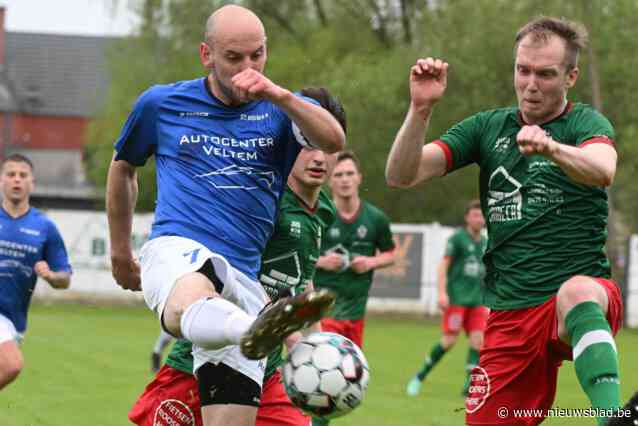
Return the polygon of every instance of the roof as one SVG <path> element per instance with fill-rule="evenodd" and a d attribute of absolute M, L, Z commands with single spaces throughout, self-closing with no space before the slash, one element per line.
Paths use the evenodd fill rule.
<path fill-rule="evenodd" d="M 5 36 L 6 54 L 7 85 L 11 92 L 18 111 L 36 115 L 71 116 L 90 117 L 96 112 L 105 95 L 108 82 L 106 56 L 108 46 L 116 39 L 103 37 L 31 33 L 7 32 Z M 5 110 L 4 105 L 0 101 L 0 110 Z"/>

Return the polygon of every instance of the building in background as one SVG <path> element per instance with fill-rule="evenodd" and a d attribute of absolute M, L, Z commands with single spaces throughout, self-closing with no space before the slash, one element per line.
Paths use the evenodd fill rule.
<path fill-rule="evenodd" d="M 115 39 L 104 37 L 16 32 L 6 32 L 5 27 L 5 8 L 0 7 L 0 157 L 19 152 L 29 156 L 35 164 L 36 189 L 33 195 L 34 204 L 39 206 L 65 208 L 88 208 L 99 203 L 93 187 L 86 179 L 82 163 L 88 125 L 104 98 L 108 83 L 105 58 L 108 45 Z"/>

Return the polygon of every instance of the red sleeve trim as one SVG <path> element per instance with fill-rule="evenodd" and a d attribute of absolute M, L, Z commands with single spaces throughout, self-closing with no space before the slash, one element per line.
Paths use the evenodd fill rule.
<path fill-rule="evenodd" d="M 608 145 L 609 145 L 615 148 L 615 142 L 610 138 L 606 136 L 596 136 L 592 138 L 585 141 L 579 145 L 579 148 L 583 148 L 585 146 L 596 143 L 602 143 Z"/>
<path fill-rule="evenodd" d="M 430 143 L 432 143 L 440 147 L 443 151 L 446 158 L 446 173 L 451 171 L 453 168 L 453 158 L 451 150 L 447 143 L 441 140 L 435 140 Z"/>

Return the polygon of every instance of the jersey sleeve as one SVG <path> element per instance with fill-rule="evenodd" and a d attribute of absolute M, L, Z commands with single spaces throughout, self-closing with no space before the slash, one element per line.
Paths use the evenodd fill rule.
<path fill-rule="evenodd" d="M 455 239 L 456 234 L 452 234 L 447 241 L 446 246 L 444 253 L 444 257 L 447 257 L 454 258 L 456 254 L 457 249 L 456 238 Z"/>
<path fill-rule="evenodd" d="M 309 148 L 314 148 L 313 144 L 303 134 L 297 125 L 293 121 L 288 118 L 290 123 L 290 127 L 288 137 L 289 139 L 294 141 L 302 147 Z M 307 102 L 311 103 L 315 105 L 320 106 L 319 102 L 312 98 L 306 97 L 296 93 L 295 95 Z"/>
<path fill-rule="evenodd" d="M 593 143 L 605 143 L 614 146 L 615 133 L 612 125 L 609 120 L 593 108 L 588 108 L 583 111 L 573 123 L 572 131 L 575 137 L 576 145 L 581 147 Z"/>
<path fill-rule="evenodd" d="M 115 144 L 116 160 L 124 160 L 135 166 L 143 166 L 151 155 L 155 152 L 158 143 L 156 127 L 157 119 L 157 101 L 158 103 L 157 89 L 151 88 L 144 93 L 139 97 L 127 119 Z"/>
<path fill-rule="evenodd" d="M 55 272 L 59 272 L 63 271 L 68 272 L 72 272 L 71 264 L 70 266 L 66 248 L 62 238 L 55 224 L 51 221 L 48 222 L 47 237 L 43 250 L 43 258 L 48 264 L 50 269 Z"/>
<path fill-rule="evenodd" d="M 385 214 L 381 214 L 378 219 L 379 223 L 379 232 L 378 232 L 376 244 L 379 251 L 384 252 L 392 250 L 395 248 L 395 244 L 391 230 L 389 218 Z"/>
<path fill-rule="evenodd" d="M 480 143 L 480 137 L 482 126 L 482 118 L 480 114 L 476 114 L 458 123 L 448 130 L 440 139 L 433 142 L 441 147 L 445 154 L 447 161 L 447 173 L 479 161 Z"/>

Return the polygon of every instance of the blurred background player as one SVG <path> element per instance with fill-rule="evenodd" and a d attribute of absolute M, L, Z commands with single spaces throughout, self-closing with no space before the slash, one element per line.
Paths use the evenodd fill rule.
<path fill-rule="evenodd" d="M 161 365 L 162 357 L 166 348 L 169 346 L 173 339 L 171 335 L 167 333 L 160 327 L 160 331 L 153 348 L 150 359 L 151 365 L 151 371 L 156 374 L 159 370 Z"/>
<path fill-rule="evenodd" d="M 334 307 L 327 317 L 321 320 L 322 331 L 338 333 L 350 339 L 361 348 L 363 343 L 364 317 L 374 270 L 391 265 L 395 260 L 395 245 L 390 228 L 390 220 L 382 211 L 359 197 L 359 190 L 362 180 L 362 176 L 358 159 L 352 151 L 345 151 L 337 154 L 337 161 L 329 180 L 333 200 L 337 209 L 337 218 L 328 230 L 322 242 L 322 254 L 317 263 L 317 272 L 315 280 L 315 289 L 328 289 L 337 295 Z M 313 419 L 313 424 L 319 425 L 329 424 L 326 420 Z"/>
<path fill-rule="evenodd" d="M 464 217 L 465 226 L 454 233 L 448 240 L 444 256 L 437 269 L 438 281 L 438 303 L 443 315 L 441 324 L 442 334 L 440 341 L 433 347 L 420 370 L 409 382 L 406 390 L 408 395 L 415 396 L 419 393 L 423 380 L 445 354 L 456 343 L 459 332 L 462 328 L 470 340 L 466 366 L 466 379 L 462 393 L 466 394 L 469 383 L 469 373 L 478 364 L 479 352 L 483 339 L 483 333 L 489 313 L 488 309 L 482 305 L 482 281 L 485 270 L 482 259 L 488 241 L 481 232 L 485 223 L 479 200 L 474 200 L 467 206 Z"/>
<path fill-rule="evenodd" d="M 208 73 L 206 77 L 164 85 L 153 86 L 139 97 L 118 138 L 107 181 L 107 209 L 111 242 L 112 274 L 123 289 L 142 290 L 148 307 L 156 313 L 163 328 L 176 338 L 185 338 L 193 343 L 194 368 L 198 375 L 203 421 L 206 426 L 232 421 L 234 426 L 254 425 L 263 381 L 263 358 L 281 343 L 288 334 L 318 320 L 333 301 L 328 292 L 309 292 L 282 299 L 262 311 L 268 297 L 257 280 L 261 255 L 274 228 L 278 203 L 286 187 L 286 179 L 302 146 L 311 146 L 331 153 L 342 149 L 346 137 L 338 122 L 323 108 L 270 81 L 263 73 L 267 56 L 265 29 L 260 19 L 248 9 L 235 5 L 226 5 L 215 11 L 207 20 L 204 41 L 199 44 L 200 61 Z M 131 251 L 131 228 L 137 193 L 136 167 L 142 166 L 154 155 L 157 167 L 157 201 L 150 239 L 141 249 L 139 265 Z"/>
<path fill-rule="evenodd" d="M 334 164 L 334 155 L 328 155 L 318 150 L 304 148 L 300 153 L 288 178 L 288 185 L 280 203 L 276 226 L 263 254 L 259 279 L 272 301 L 299 292 L 311 290 L 316 261 L 320 255 L 321 240 L 327 227 L 334 221 L 336 212 L 332 201 L 321 189 Z M 154 420 L 167 415 L 179 426 L 201 426 L 200 405 L 196 379 L 193 375 L 192 343 L 182 339 L 177 341 L 168 356 L 166 363 L 155 378 L 146 388 L 129 413 L 129 420 L 140 426 L 155 426 Z M 264 383 L 256 421 L 256 426 L 308 426 L 311 420 L 290 402 L 282 383 L 279 367 L 283 362 L 281 345 L 269 355 L 265 366 Z M 342 105 L 324 89 L 306 88 L 300 94 L 314 99 L 334 115 L 345 131 L 346 119 Z M 299 332 L 288 337 L 286 344 L 290 347 L 300 336 Z M 319 331 L 318 322 L 313 330 Z"/>
<path fill-rule="evenodd" d="M 30 195 L 34 189 L 33 163 L 26 157 L 19 154 L 12 154 L 2 161 L 0 182 L 3 199 L 0 214 L 0 390 L 16 379 L 24 364 L 19 344 L 26 330 L 27 324 L 27 313 L 38 276 L 42 277 L 52 288 L 65 289 L 70 285 L 71 268 L 64 243 L 56 226 L 49 218 L 37 209 L 30 206 Z"/>
<path fill-rule="evenodd" d="M 594 408 L 607 410 L 620 407 L 620 382 L 617 350 L 614 338 L 622 323 L 622 300 L 618 286 L 611 278 L 611 267 L 605 252 L 608 215 L 608 195 L 606 189 L 614 180 L 617 162 L 613 128 L 610 122 L 590 105 L 568 102 L 567 94 L 579 77 L 578 58 L 587 41 L 587 32 L 581 25 L 562 19 L 539 16 L 520 28 L 515 38 L 514 86 L 518 102 L 517 107 L 495 109 L 475 114 L 452 127 L 440 139 L 428 144 L 423 143 L 434 106 L 444 95 L 447 83 L 448 63 L 436 58 L 418 59 L 410 73 L 410 108 L 393 144 L 387 163 L 386 178 L 390 186 L 410 187 L 473 163 L 479 164 L 481 201 L 487 219 L 489 243 L 484 258 L 486 269 L 485 303 L 491 309 L 478 366 L 473 372 L 470 392 L 466 400 L 466 424 L 515 424 L 534 425 L 544 421 L 541 417 L 516 418 L 513 413 L 516 408 L 548 410 L 555 399 L 558 369 L 563 360 L 572 359 L 579 382 Z M 507 408 L 509 414 L 503 417 L 502 407 Z M 605 424 L 602 415 L 597 424 Z"/>

